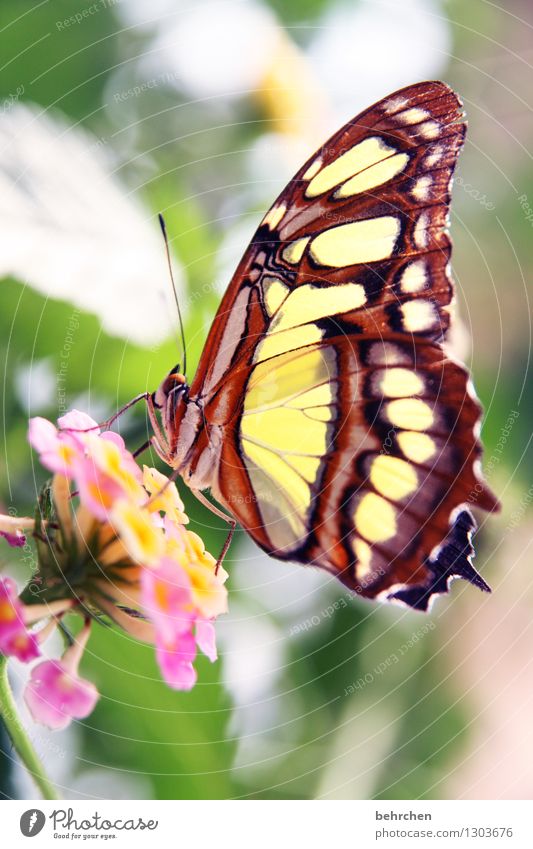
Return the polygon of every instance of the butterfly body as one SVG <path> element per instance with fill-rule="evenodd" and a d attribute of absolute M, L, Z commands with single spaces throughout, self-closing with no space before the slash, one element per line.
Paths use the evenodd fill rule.
<path fill-rule="evenodd" d="M 470 502 L 491 511 L 498 503 L 480 478 L 478 432 L 480 409 L 465 368 L 446 355 L 442 345 L 448 330 L 453 289 L 449 268 L 451 244 L 446 230 L 452 173 L 466 130 L 457 96 L 443 83 L 431 82 L 410 86 L 375 105 L 344 127 L 301 169 L 263 219 L 224 296 L 190 387 L 178 370 L 171 372 L 153 398 L 161 413 L 166 444 L 160 451 L 194 491 L 207 488 L 265 551 L 279 558 L 323 567 L 361 595 L 398 600 L 425 610 L 432 595 L 447 589 L 450 578 L 460 576 L 488 589 L 470 564 L 473 520 L 463 504 Z"/>

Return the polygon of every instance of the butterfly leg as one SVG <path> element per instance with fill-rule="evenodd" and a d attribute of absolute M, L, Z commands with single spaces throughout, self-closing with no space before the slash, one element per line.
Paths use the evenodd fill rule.
<path fill-rule="evenodd" d="M 146 449 L 152 443 L 159 457 L 168 465 L 172 465 L 171 458 L 170 447 L 158 420 L 152 394 L 147 392 L 144 392 L 133 399 L 125 405 L 99 427 L 107 429 L 127 410 L 143 399 L 146 403 L 150 422 L 154 435 L 138 449 L 134 452 L 133 456 L 136 457 Z"/>
<path fill-rule="evenodd" d="M 145 392 L 140 394 L 128 402 L 123 406 L 109 418 L 103 422 L 92 427 L 80 429 L 70 428 L 63 429 L 72 432 L 80 432 L 84 433 L 99 429 L 108 430 L 115 421 L 125 412 L 139 402 L 143 400 L 146 402 L 151 426 L 155 435 L 135 452 L 134 456 L 140 454 L 149 444 L 153 443 L 159 456 L 169 465 L 170 451 L 167 440 L 158 421 L 153 400 L 152 394 Z"/>
<path fill-rule="evenodd" d="M 132 455 L 135 459 L 145 451 L 153 444 L 152 442 L 152 438 L 146 440 L 141 446 L 134 451 L 133 450 Z"/>
<path fill-rule="evenodd" d="M 94 430 L 101 429 L 108 430 L 111 426 L 121 415 L 140 401 L 145 400 L 150 407 L 151 396 L 148 392 L 144 392 L 135 397 L 124 405 L 108 419 L 103 422 L 88 428 L 78 429 L 80 428 L 65 428 L 64 430 L 71 432 L 90 432 Z"/>
<path fill-rule="evenodd" d="M 108 419 L 99 426 L 101 428 L 107 430 L 121 415 L 140 401 L 145 400 L 148 405 L 148 401 L 151 397 L 148 392 L 144 392 L 135 397 L 124 405 Z"/>
<path fill-rule="evenodd" d="M 172 466 L 170 447 L 157 417 L 157 416 L 152 394 L 145 393 L 144 397 L 146 401 L 150 423 L 154 432 L 154 436 L 150 440 L 156 451 L 163 461 Z"/>
<path fill-rule="evenodd" d="M 143 399 L 146 403 L 150 422 L 155 435 L 149 440 L 134 453 L 135 457 L 143 451 L 149 444 L 153 444 L 158 454 L 167 464 L 172 465 L 169 461 L 170 455 L 170 447 L 158 421 L 152 394 L 147 392 L 144 392 L 133 399 L 125 405 L 101 425 L 101 427 L 108 429 L 124 412 Z"/>
<path fill-rule="evenodd" d="M 209 509 L 212 513 L 225 521 L 230 525 L 230 529 L 216 563 L 215 574 L 217 574 L 230 546 L 235 530 L 237 522 L 234 518 L 218 508 L 210 502 L 204 494 L 199 490 L 191 489 L 192 492 L 202 505 Z"/>

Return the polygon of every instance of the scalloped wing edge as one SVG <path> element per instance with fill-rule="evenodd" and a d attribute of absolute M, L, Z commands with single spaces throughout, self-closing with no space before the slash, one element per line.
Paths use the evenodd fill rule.
<path fill-rule="evenodd" d="M 455 517 L 450 521 L 450 529 L 443 543 L 437 547 L 425 563 L 430 575 L 424 585 L 404 586 L 400 589 L 386 595 L 387 600 L 400 602 L 414 609 L 426 612 L 430 609 L 435 596 L 449 593 L 451 585 L 455 579 L 459 578 L 467 581 L 486 593 L 492 590 L 471 563 L 475 554 L 472 537 L 477 528 L 477 524 L 469 508 L 462 506 L 457 508 Z"/>

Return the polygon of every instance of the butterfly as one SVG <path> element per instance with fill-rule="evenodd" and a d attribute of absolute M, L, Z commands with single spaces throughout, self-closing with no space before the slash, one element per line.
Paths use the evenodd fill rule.
<path fill-rule="evenodd" d="M 361 596 L 400 602 L 425 611 L 434 595 L 447 592 L 452 578 L 462 577 L 485 591 L 490 589 L 471 564 L 474 521 L 468 503 L 492 512 L 499 504 L 481 476 L 479 435 L 481 411 L 467 370 L 444 350 L 455 289 L 450 274 L 451 243 L 447 231 L 452 176 L 466 131 L 460 99 L 445 83 L 433 81 L 412 85 L 386 97 L 343 126 L 300 170 L 264 216 L 221 301 L 191 385 L 177 365 L 148 400 L 156 451 L 206 504 L 202 491 L 209 489 L 220 506 L 272 557 L 325 569 Z"/>

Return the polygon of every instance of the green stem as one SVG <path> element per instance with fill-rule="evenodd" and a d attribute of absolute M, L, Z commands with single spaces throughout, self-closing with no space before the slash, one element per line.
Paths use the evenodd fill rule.
<path fill-rule="evenodd" d="M 0 654 L 0 714 L 13 745 L 24 765 L 34 780 L 44 799 L 55 800 L 59 798 L 56 789 L 48 777 L 26 731 L 19 718 L 17 707 L 9 683 L 7 669 L 7 658 Z"/>

